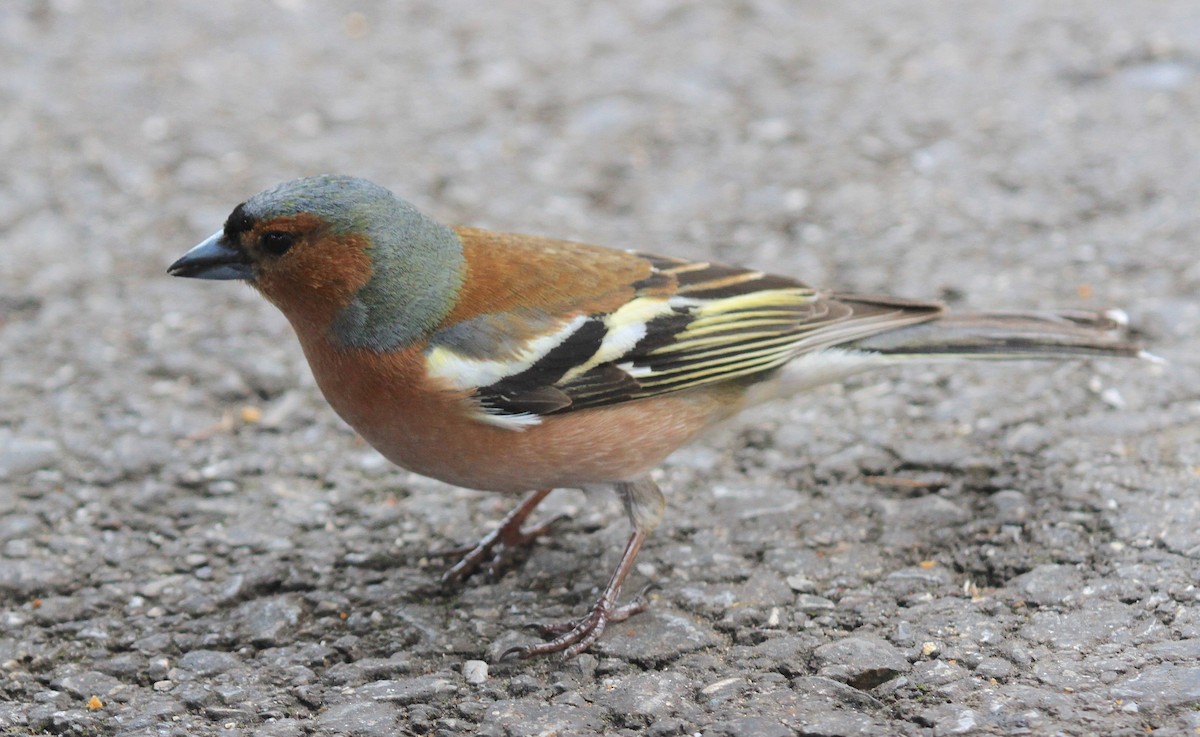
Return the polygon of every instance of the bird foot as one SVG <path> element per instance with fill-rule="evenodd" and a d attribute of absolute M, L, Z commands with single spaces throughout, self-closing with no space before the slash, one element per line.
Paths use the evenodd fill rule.
<path fill-rule="evenodd" d="M 564 659 L 570 659 L 587 650 L 604 632 L 608 624 L 621 622 L 647 609 L 646 593 L 652 589 L 652 585 L 643 589 L 633 601 L 620 606 L 615 605 L 615 596 L 610 597 L 608 592 L 597 601 L 590 612 L 580 619 L 561 623 L 539 623 L 531 625 L 545 635 L 556 635 L 553 639 L 541 644 L 512 647 L 501 654 L 500 661 L 512 656 L 521 660 L 562 651 Z"/>
<path fill-rule="evenodd" d="M 529 515 L 549 492 L 548 490 L 530 496 L 504 518 L 498 528 L 487 534 L 475 544 L 439 552 L 439 556 L 460 556 L 459 560 L 444 573 L 441 579 L 443 584 L 461 582 L 484 566 L 490 581 L 494 581 L 513 561 L 521 550 L 549 531 L 564 515 L 557 515 L 542 523 L 527 529 L 521 527 Z"/>

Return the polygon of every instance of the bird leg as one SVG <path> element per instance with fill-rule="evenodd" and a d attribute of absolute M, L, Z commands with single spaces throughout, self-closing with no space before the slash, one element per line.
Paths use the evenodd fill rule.
<path fill-rule="evenodd" d="M 607 586 L 588 614 L 576 621 L 560 624 L 536 625 L 545 634 L 558 634 L 554 639 L 535 645 L 514 647 L 507 650 L 501 655 L 500 660 L 513 655 L 522 659 L 563 651 L 564 658 L 571 658 L 587 650 L 601 635 L 610 622 L 620 622 L 646 609 L 646 600 L 640 596 L 632 602 L 621 606 L 617 604 L 624 580 L 632 568 L 635 559 L 647 536 L 642 530 L 635 530 L 630 536 L 621 559 Z"/>
<path fill-rule="evenodd" d="M 464 580 L 485 564 L 489 578 L 495 580 L 498 574 L 511 562 L 517 551 L 548 531 L 561 516 L 557 516 L 528 530 L 521 527 L 537 506 L 551 493 L 552 489 L 545 489 L 534 492 L 526 498 L 503 519 L 498 527 L 484 536 L 476 544 L 444 551 L 442 555 L 450 556 L 459 555 L 461 559 L 444 573 L 441 580 L 445 584 Z"/>
<path fill-rule="evenodd" d="M 632 569 L 635 560 L 648 535 L 659 523 L 666 503 L 658 486 L 647 477 L 634 482 L 616 483 L 616 490 L 621 497 L 634 529 L 628 540 L 623 554 L 605 589 L 588 614 L 576 621 L 559 624 L 536 625 L 543 634 L 557 636 L 546 642 L 535 645 L 510 648 L 501 655 L 501 660 L 513 654 L 522 659 L 563 651 L 564 658 L 571 658 L 587 650 L 602 634 L 609 622 L 621 622 L 647 608 L 644 593 L 625 605 L 617 605 L 624 581 Z"/>

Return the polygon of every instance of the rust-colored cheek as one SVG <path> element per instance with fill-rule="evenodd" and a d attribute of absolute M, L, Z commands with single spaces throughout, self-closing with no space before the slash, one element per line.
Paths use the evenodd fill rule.
<path fill-rule="evenodd" d="M 260 226 L 255 230 L 288 230 L 300 234 L 296 244 L 286 253 L 279 257 L 261 256 L 261 273 L 253 284 L 267 299 L 280 308 L 293 324 L 323 329 L 348 305 L 357 293 L 372 277 L 372 263 L 367 251 L 368 243 L 365 237 L 351 234 L 320 235 L 322 221 L 310 215 L 300 215 L 291 218 L 277 220 Z"/>

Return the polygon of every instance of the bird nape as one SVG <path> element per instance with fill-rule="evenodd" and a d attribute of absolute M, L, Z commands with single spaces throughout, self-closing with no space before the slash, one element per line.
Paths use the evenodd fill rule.
<path fill-rule="evenodd" d="M 633 528 L 617 567 L 590 611 L 578 620 L 543 628 L 549 640 L 503 653 L 523 657 L 559 652 L 571 657 L 590 647 L 610 624 L 644 609 L 643 596 L 621 605 L 620 592 L 641 547 L 664 513 L 664 498 L 649 474 L 668 454 L 752 403 L 841 379 L 864 370 L 916 361 L 1125 357 L 1153 358 L 1119 336 L 1123 314 L 1070 311 L 961 313 L 948 311 L 941 303 L 816 289 L 790 277 L 705 261 L 692 261 L 544 238 L 441 225 L 379 185 L 347 176 L 318 176 L 292 180 L 256 194 L 235 208 L 223 227 L 169 266 L 172 276 L 245 280 L 284 313 L 294 329 L 319 386 L 334 410 L 384 456 L 401 467 L 462 487 L 529 495 L 494 531 L 466 549 L 442 580 L 462 581 L 480 568 L 497 574 L 516 550 L 547 530 L 548 523 L 525 528 L 529 516 L 552 489 L 608 486 L 620 495 Z"/>

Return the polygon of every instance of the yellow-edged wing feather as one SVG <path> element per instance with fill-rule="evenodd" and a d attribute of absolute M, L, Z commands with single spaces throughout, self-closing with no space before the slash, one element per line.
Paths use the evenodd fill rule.
<path fill-rule="evenodd" d="M 623 300 L 588 297 L 592 305 L 605 304 L 603 312 L 579 310 L 540 317 L 555 328 L 534 336 L 513 334 L 507 342 L 493 333 L 507 322 L 504 315 L 485 314 L 472 319 L 482 328 L 476 338 L 471 322 L 457 327 L 452 336 L 431 342 L 430 361 L 449 382 L 487 376 L 491 381 L 484 386 L 459 383 L 458 388 L 473 388 L 483 419 L 514 430 L 536 422 L 540 416 L 623 402 L 721 382 L 766 377 L 800 354 L 935 317 L 942 309 L 937 303 L 859 298 L 835 299 L 792 279 L 729 266 L 644 255 L 623 254 L 650 266 L 640 279 L 618 285 Z M 505 363 L 488 358 L 499 343 L 522 358 Z M 493 350 L 475 352 L 469 342 L 486 340 Z"/>

